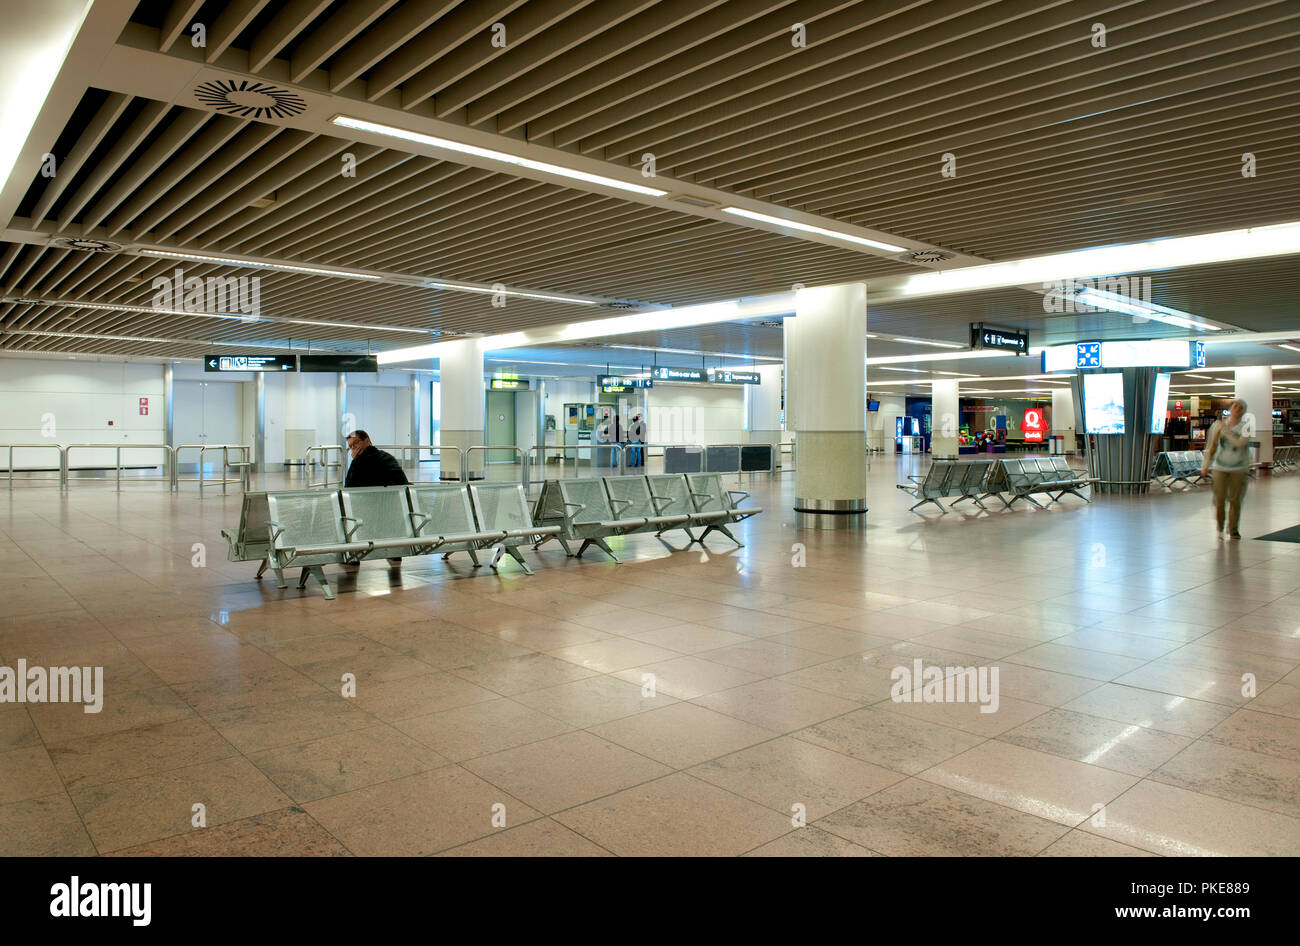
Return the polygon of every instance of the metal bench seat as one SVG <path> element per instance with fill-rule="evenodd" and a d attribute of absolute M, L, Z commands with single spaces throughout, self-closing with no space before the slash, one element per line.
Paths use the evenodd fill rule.
<path fill-rule="evenodd" d="M 476 523 L 469 493 L 464 486 L 448 484 L 420 484 L 406 487 L 411 507 L 412 522 L 418 536 L 436 541 L 430 552 L 441 552 L 445 561 L 455 552 L 464 551 L 469 555 L 475 567 L 479 567 L 478 550 L 505 537 L 505 530 L 487 531 L 479 528 Z"/>
<path fill-rule="evenodd" d="M 228 541 L 228 562 L 255 561 L 261 562 L 255 577 L 259 580 L 269 565 L 270 544 L 268 523 L 270 518 L 266 492 L 244 492 L 242 501 L 240 521 L 235 530 L 222 530 L 220 535 Z"/>
<path fill-rule="evenodd" d="M 616 513 L 601 478 L 556 480 L 564 510 L 563 526 L 557 537 L 568 554 L 572 555 L 567 542 L 582 540 L 576 557 L 580 557 L 590 545 L 594 545 L 606 552 L 615 562 L 620 561 L 604 539 L 611 536 L 625 534 L 643 529 L 650 524 L 647 516 L 622 516 Z"/>
<path fill-rule="evenodd" d="M 402 485 L 345 489 L 340 492 L 346 536 L 350 542 L 368 542 L 368 548 L 351 556 L 351 561 L 360 561 L 379 551 L 389 557 L 413 556 L 435 551 L 438 544 L 437 537 L 421 537 L 415 526 L 416 519 L 410 508 L 407 488 Z"/>
<path fill-rule="evenodd" d="M 602 477 L 614 515 L 619 519 L 641 518 L 645 520 L 645 525 L 628 532 L 659 532 L 689 522 L 690 516 L 688 512 L 666 513 L 662 511 L 672 505 L 671 499 L 657 498 L 652 493 L 648 479 L 644 476 Z"/>
<path fill-rule="evenodd" d="M 737 523 L 763 512 L 762 507 L 742 507 L 737 504 L 748 498 L 750 494 L 742 490 L 728 490 L 723 487 L 721 475 L 716 473 L 685 474 L 691 496 L 695 503 L 695 513 L 709 515 L 719 511 L 723 513 L 723 520 L 707 522 L 705 531 L 698 540 L 701 544 L 710 532 L 717 531 L 727 536 L 740 547 L 744 545 L 727 528 L 726 523 Z"/>
<path fill-rule="evenodd" d="M 949 486 L 957 466 L 953 460 L 935 459 L 923 478 L 909 475 L 911 483 L 895 484 L 897 488 L 920 500 L 908 509 L 909 513 L 929 503 L 935 504 L 945 516 L 948 512 L 938 500 L 942 497 L 950 495 Z"/>
<path fill-rule="evenodd" d="M 331 599 L 335 596 L 321 568 L 324 564 L 342 564 L 351 556 L 360 554 L 371 545 L 366 542 L 350 542 L 345 531 L 339 493 L 313 490 L 268 493 L 270 552 L 270 566 L 276 574 L 280 588 L 287 587 L 283 575 L 283 569 L 297 566 L 302 568 L 298 588 L 304 587 L 309 576 L 314 577 L 321 586 L 326 597 Z"/>
<path fill-rule="evenodd" d="M 520 564 L 525 573 L 533 574 L 517 547 L 527 542 L 539 542 L 561 531 L 558 525 L 535 524 L 521 484 L 473 484 L 468 487 L 474 513 L 481 532 L 490 537 L 483 541 L 479 548 L 493 547 L 493 554 L 490 565 L 495 571 L 502 556 L 508 554 Z"/>

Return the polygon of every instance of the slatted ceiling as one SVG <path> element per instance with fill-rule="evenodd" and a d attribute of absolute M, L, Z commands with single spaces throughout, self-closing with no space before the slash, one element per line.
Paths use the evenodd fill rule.
<path fill-rule="evenodd" d="M 240 39 L 246 39 L 246 47 L 249 51 L 249 68 L 255 72 L 261 71 L 277 54 L 286 51 L 293 38 L 305 31 L 310 23 L 322 15 L 332 4 L 334 0 L 290 0 L 282 4 L 264 24 L 260 24 L 255 20 L 250 28 L 251 34 Z"/>

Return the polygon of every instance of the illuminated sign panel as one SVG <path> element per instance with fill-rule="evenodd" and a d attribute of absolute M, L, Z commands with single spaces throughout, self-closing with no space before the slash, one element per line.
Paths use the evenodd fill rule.
<path fill-rule="evenodd" d="M 1029 354 L 1029 333 L 1025 331 L 987 327 L 982 323 L 971 323 L 970 328 L 970 346 L 972 350 L 990 349 L 995 350 L 1011 351 L 1017 354 Z"/>
<path fill-rule="evenodd" d="M 1046 425 L 1042 409 L 1032 408 L 1025 411 L 1024 418 L 1021 427 L 1025 442 L 1043 442 Z"/>
<path fill-rule="evenodd" d="M 1166 340 L 1148 340 L 1144 341 L 1094 341 L 1043 348 L 1042 367 L 1043 373 L 1097 369 L 1111 370 L 1134 367 L 1188 368 L 1204 366 L 1205 356 L 1204 343 Z"/>
<path fill-rule="evenodd" d="M 245 371 L 264 372 L 297 371 L 296 356 L 207 356 L 204 360 L 205 372 L 241 372 Z"/>

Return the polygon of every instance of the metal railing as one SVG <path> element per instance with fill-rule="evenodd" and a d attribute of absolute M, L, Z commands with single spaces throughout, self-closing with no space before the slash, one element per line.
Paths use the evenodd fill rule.
<path fill-rule="evenodd" d="M 476 445 L 465 448 L 461 457 L 461 482 L 470 483 L 470 466 L 471 456 L 474 452 L 507 451 L 512 452 L 518 456 L 521 469 L 520 480 L 526 491 L 528 484 L 528 470 L 527 455 L 522 448 L 514 445 Z M 484 479 L 486 479 L 486 458 L 485 460 Z"/>
<path fill-rule="evenodd" d="M 322 488 L 329 488 L 332 482 L 337 482 L 341 487 L 343 480 L 343 453 L 345 448 L 340 445 L 316 445 L 308 448 L 304 455 L 304 475 L 306 479 L 306 488 L 314 488 L 318 485 Z M 314 480 L 314 469 L 317 464 L 312 457 L 313 453 L 320 453 L 319 463 L 325 473 L 325 480 L 317 485 Z M 339 456 L 336 465 L 339 471 L 339 477 L 337 481 L 331 480 L 329 473 L 331 467 L 328 457 L 331 452 L 337 452 Z"/>
<path fill-rule="evenodd" d="M 402 454 L 402 464 L 404 468 L 408 467 L 405 455 L 411 451 L 417 451 L 417 455 L 414 463 L 409 467 L 418 473 L 420 461 L 418 455 L 418 451 L 430 451 L 438 454 L 436 461 L 439 467 L 439 479 L 446 479 L 445 475 L 449 470 L 457 478 L 461 477 L 463 460 L 461 448 L 454 446 L 430 445 L 376 445 L 378 449 L 390 452 L 398 452 Z M 455 453 L 454 462 L 443 462 L 443 454 L 450 451 Z M 418 478 L 411 481 L 418 482 Z"/>
<path fill-rule="evenodd" d="M 581 466 L 585 464 L 592 470 L 603 471 L 602 475 L 613 473 L 622 474 L 626 472 L 626 455 L 622 444 L 575 444 L 567 445 L 538 444 L 528 450 L 523 478 L 523 484 L 526 491 L 534 485 L 556 477 L 547 477 L 546 453 L 551 452 L 560 454 L 560 477 L 565 479 L 565 469 L 568 465 L 566 453 L 573 451 L 573 467 L 575 478 Z M 608 450 L 616 450 L 618 458 L 617 466 L 606 465 L 609 457 Z M 532 480 L 532 471 L 535 464 L 542 475 L 536 480 Z M 590 451 L 590 459 L 584 458 L 579 451 Z M 635 444 L 634 447 L 644 448 L 646 444 Z"/>
<path fill-rule="evenodd" d="M 18 449 L 52 449 L 58 452 L 57 482 L 61 490 L 65 485 L 66 468 L 65 453 L 65 448 L 58 444 L 45 443 L 41 444 L 10 444 L 0 445 L 0 448 L 7 449 L 7 468 L 8 488 L 12 490 L 14 480 L 50 481 L 50 477 L 28 476 L 14 476 L 13 450 Z"/>
<path fill-rule="evenodd" d="M 164 457 L 162 465 L 163 471 L 162 476 L 143 476 L 131 478 L 135 482 L 170 482 L 169 464 L 172 455 L 170 447 L 164 444 L 71 444 L 64 447 L 62 480 L 65 489 L 73 479 L 87 479 L 91 477 L 75 477 L 71 475 L 73 450 L 90 449 L 103 449 L 115 451 L 114 467 L 115 471 L 115 491 L 120 492 L 122 480 L 122 450 L 162 450 Z M 148 464 L 149 468 L 155 467 L 159 464 Z"/>
<path fill-rule="evenodd" d="M 239 483 L 246 492 L 249 484 L 249 470 L 251 463 L 251 449 L 250 445 L 234 444 L 182 444 L 172 448 L 170 487 L 172 491 L 178 491 L 180 482 L 198 482 L 201 497 L 204 487 L 221 485 L 223 496 L 227 491 L 226 486 L 231 483 Z M 182 478 L 179 474 L 181 451 L 195 449 L 199 451 L 197 476 L 192 478 Z M 204 454 L 209 450 L 213 451 L 220 450 L 222 454 L 221 479 L 207 479 L 205 473 Z M 236 479 L 228 479 L 227 474 L 232 465 L 240 469 L 240 476 Z M 241 451 L 241 459 L 232 464 L 228 456 L 231 450 Z"/>

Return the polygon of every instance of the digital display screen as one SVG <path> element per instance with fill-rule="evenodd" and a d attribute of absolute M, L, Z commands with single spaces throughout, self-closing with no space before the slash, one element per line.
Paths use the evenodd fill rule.
<path fill-rule="evenodd" d="M 1084 374 L 1084 407 L 1086 432 L 1096 434 L 1123 434 L 1125 430 L 1123 374 L 1117 373 Z"/>
<path fill-rule="evenodd" d="M 1167 373 L 1158 373 L 1156 376 L 1155 391 L 1151 415 L 1150 434 L 1164 434 L 1166 427 L 1166 418 L 1171 375 Z"/>
<path fill-rule="evenodd" d="M 876 411 L 880 410 L 880 401 L 867 401 L 867 410 L 872 411 Z"/>

